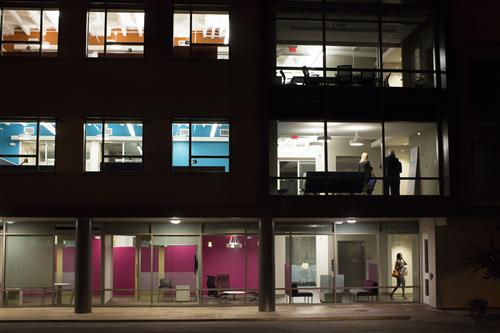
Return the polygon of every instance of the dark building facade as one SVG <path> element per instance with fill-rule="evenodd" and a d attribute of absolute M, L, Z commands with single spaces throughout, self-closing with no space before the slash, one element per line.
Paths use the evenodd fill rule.
<path fill-rule="evenodd" d="M 466 1 L 396 0 L 332 1 L 83 1 L 11 1 L 0 1 L 1 52 L 0 165 L 1 192 L 0 197 L 0 286 L 3 306 L 74 306 L 77 312 L 89 312 L 92 306 L 257 305 L 261 311 L 273 311 L 276 304 L 351 303 L 367 299 L 378 302 L 420 302 L 436 308 L 463 308 L 471 298 L 487 298 L 494 307 L 500 303 L 497 285 L 474 274 L 463 262 L 472 250 L 469 243 L 498 249 L 500 237 L 494 133 L 498 130 L 499 40 L 494 27 L 496 2 L 487 0 L 472 8 Z M 402 278 L 391 277 L 395 265 Z M 394 264 L 399 253 L 405 264 Z"/>

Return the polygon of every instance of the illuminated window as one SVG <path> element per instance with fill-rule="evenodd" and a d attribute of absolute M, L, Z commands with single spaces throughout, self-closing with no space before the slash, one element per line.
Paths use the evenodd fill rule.
<path fill-rule="evenodd" d="M 142 122 L 132 121 L 89 120 L 85 124 L 85 171 L 89 172 L 110 171 L 142 171 L 142 165 L 143 145 L 142 147 L 143 129 Z"/>
<path fill-rule="evenodd" d="M 190 8 L 188 9 L 176 9 L 174 13 L 173 42 L 173 58 L 215 59 L 229 59 L 229 11 L 213 9 L 207 10 L 199 10 Z"/>
<path fill-rule="evenodd" d="M 44 57 L 56 57 L 58 50 L 59 16 L 59 10 L 55 9 L 16 9 L 4 8 L 0 13 L 2 25 L 1 26 L 1 56 Z"/>
<path fill-rule="evenodd" d="M 144 53 L 144 26 L 145 16 L 144 11 L 136 10 L 119 10 L 93 9 L 88 12 L 87 35 L 87 57 L 92 58 L 102 58 L 106 57 L 121 58 L 142 58 Z"/>
<path fill-rule="evenodd" d="M 183 121 L 172 123 L 172 143 L 173 147 L 172 152 L 172 164 L 175 171 L 210 172 L 229 172 L 229 123 L 225 121 L 216 122 L 212 121 L 195 120 L 183 122 Z"/>
<path fill-rule="evenodd" d="M 18 170 L 41 171 L 47 171 L 54 170 L 55 160 L 55 149 L 56 123 L 52 120 L 28 120 L 0 121 L 0 170 Z"/>

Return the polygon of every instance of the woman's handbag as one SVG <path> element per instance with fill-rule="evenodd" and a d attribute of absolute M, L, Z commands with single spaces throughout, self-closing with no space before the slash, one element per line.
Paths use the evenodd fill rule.
<path fill-rule="evenodd" d="M 391 273 L 392 277 L 397 278 L 399 277 L 399 272 L 397 270 L 393 270 L 392 275 Z"/>

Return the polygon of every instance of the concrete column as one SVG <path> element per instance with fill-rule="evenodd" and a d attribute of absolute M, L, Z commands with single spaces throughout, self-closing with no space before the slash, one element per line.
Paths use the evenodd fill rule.
<path fill-rule="evenodd" d="M 92 309 L 92 244 L 91 219 L 87 217 L 81 217 L 77 219 L 76 228 L 76 237 L 75 282 L 75 313 L 90 313 Z"/>
<path fill-rule="evenodd" d="M 275 275 L 274 240 L 274 221 L 270 218 L 261 218 L 259 225 L 260 236 L 259 257 L 259 312 L 275 312 Z"/>

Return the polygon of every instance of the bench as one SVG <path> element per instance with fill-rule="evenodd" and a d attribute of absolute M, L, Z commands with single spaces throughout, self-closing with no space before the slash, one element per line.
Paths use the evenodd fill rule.
<path fill-rule="evenodd" d="M 374 281 L 369 280 L 365 280 L 363 284 L 363 288 L 354 288 L 349 290 L 349 295 L 352 300 L 358 302 L 360 296 L 367 296 L 369 301 L 370 300 L 372 301 L 378 297 L 378 283 Z"/>

